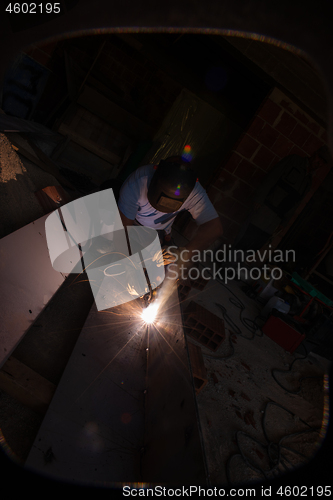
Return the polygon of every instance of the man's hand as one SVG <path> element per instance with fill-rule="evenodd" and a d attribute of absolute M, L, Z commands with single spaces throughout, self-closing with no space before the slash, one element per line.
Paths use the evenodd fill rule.
<path fill-rule="evenodd" d="M 191 266 L 190 251 L 183 247 L 178 248 L 174 246 L 164 247 L 163 246 L 162 251 L 157 252 L 152 259 L 156 264 L 159 267 L 163 265 L 175 264 L 179 266 L 183 266 L 187 268 Z"/>
<path fill-rule="evenodd" d="M 172 263 L 176 261 L 178 257 L 178 253 L 179 249 L 174 246 L 170 246 L 172 247 L 163 247 L 161 251 L 159 251 L 153 256 L 152 261 L 155 262 L 158 267 L 165 266 Z"/>

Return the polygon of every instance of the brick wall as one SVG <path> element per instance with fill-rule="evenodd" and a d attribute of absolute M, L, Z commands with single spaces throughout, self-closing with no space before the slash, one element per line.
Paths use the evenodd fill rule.
<path fill-rule="evenodd" d="M 251 198 L 255 191 L 271 168 L 281 159 L 290 154 L 298 154 L 305 157 L 310 155 L 326 142 L 325 130 L 279 90 L 275 88 L 269 96 L 261 105 L 249 126 L 234 147 L 224 162 L 207 192 L 221 218 L 224 228 L 223 243 L 233 243 L 241 225 L 246 219 L 251 208 Z M 327 173 L 325 170 L 317 180 L 317 187 Z"/>

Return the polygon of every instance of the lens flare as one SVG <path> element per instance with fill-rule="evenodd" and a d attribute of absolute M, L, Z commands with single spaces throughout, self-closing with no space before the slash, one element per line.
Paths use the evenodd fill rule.
<path fill-rule="evenodd" d="M 184 161 L 189 162 L 193 159 L 192 149 L 190 145 L 185 145 L 183 152 L 181 156 Z"/>
<path fill-rule="evenodd" d="M 158 305 L 156 304 L 150 304 L 147 308 L 143 310 L 142 314 L 142 318 L 146 324 L 151 324 L 155 321 L 158 310 Z"/>

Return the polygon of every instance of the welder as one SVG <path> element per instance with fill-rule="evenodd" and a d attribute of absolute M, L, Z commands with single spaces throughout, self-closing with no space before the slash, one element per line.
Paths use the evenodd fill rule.
<path fill-rule="evenodd" d="M 180 156 L 173 156 L 160 161 L 158 165 L 148 165 L 140 167 L 130 175 L 121 188 L 119 197 L 118 206 L 124 226 L 133 225 L 140 225 L 153 228 L 159 232 L 161 243 L 163 247 L 163 253 L 156 258 L 157 265 L 166 265 L 178 260 L 178 265 L 183 264 L 188 267 L 194 251 L 200 251 L 209 247 L 217 238 L 221 237 L 223 231 L 221 221 L 206 192 L 199 182 L 191 164 Z M 199 227 L 191 241 L 185 246 L 172 251 L 168 251 L 167 245 L 171 237 L 171 229 L 176 216 L 185 211 L 189 212 Z"/>

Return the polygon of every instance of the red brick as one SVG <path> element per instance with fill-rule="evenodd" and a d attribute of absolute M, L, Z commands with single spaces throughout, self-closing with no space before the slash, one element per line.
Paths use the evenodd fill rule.
<path fill-rule="evenodd" d="M 294 145 L 295 144 L 283 136 L 281 135 L 280 135 L 273 146 L 272 145 L 271 151 L 275 154 L 280 158 L 284 158 L 285 156 L 289 155 L 291 150 Z"/>
<path fill-rule="evenodd" d="M 254 138 L 257 138 L 257 136 L 261 131 L 263 128 L 265 124 L 264 120 L 258 116 L 256 116 L 250 125 L 247 131 L 247 134 Z"/>
<path fill-rule="evenodd" d="M 233 202 L 226 213 L 230 219 L 239 223 L 241 223 L 247 217 L 248 213 L 248 207 L 247 207 L 235 200 L 233 200 Z"/>
<path fill-rule="evenodd" d="M 302 149 L 295 145 L 294 145 L 290 153 L 291 155 L 295 154 L 300 156 L 302 157 L 306 157 L 307 155 Z"/>
<path fill-rule="evenodd" d="M 236 149 L 238 153 L 247 158 L 250 159 L 256 151 L 260 145 L 257 141 L 250 137 L 249 135 L 245 134 L 239 143 Z"/>
<path fill-rule="evenodd" d="M 237 178 L 233 175 L 223 169 L 220 174 L 219 179 L 215 182 L 215 186 L 222 191 L 227 191 L 233 188 L 236 182 L 237 182 Z"/>
<path fill-rule="evenodd" d="M 130 71 L 128 69 L 124 69 L 124 71 L 122 75 L 122 77 L 127 83 L 134 84 L 135 78 L 136 78 L 134 74 Z"/>
<path fill-rule="evenodd" d="M 282 100 L 280 103 L 280 105 L 291 113 L 293 114 L 293 109 L 290 102 L 285 100 Z"/>
<path fill-rule="evenodd" d="M 238 164 L 242 161 L 242 157 L 235 152 L 233 152 L 227 162 L 224 167 L 224 169 L 232 173 L 237 168 Z"/>
<path fill-rule="evenodd" d="M 249 182 L 250 182 L 251 186 L 255 188 L 259 187 L 259 186 L 263 181 L 267 174 L 266 172 L 261 169 L 257 168 L 253 174 Z"/>
<path fill-rule="evenodd" d="M 296 126 L 289 136 L 289 139 L 295 143 L 295 144 L 301 148 L 302 148 L 305 142 L 309 139 L 311 135 L 309 131 L 306 128 L 299 124 L 296 125 Z"/>
<path fill-rule="evenodd" d="M 290 115 L 289 113 L 285 112 L 284 112 L 275 126 L 275 129 L 282 133 L 284 135 L 288 137 L 294 129 L 297 124 L 297 120 Z"/>
<path fill-rule="evenodd" d="M 218 213 L 228 215 L 229 211 L 230 211 L 233 204 L 234 200 L 233 200 L 226 196 L 222 196 L 224 197 L 214 203 L 214 206 Z"/>
<path fill-rule="evenodd" d="M 268 124 L 266 124 L 262 131 L 258 134 L 257 140 L 262 144 L 268 148 L 270 148 L 273 146 L 280 135 L 275 129 Z"/>
<path fill-rule="evenodd" d="M 253 190 L 247 183 L 240 181 L 239 182 L 239 183 L 233 192 L 232 196 L 237 200 L 238 200 L 245 204 L 247 203 L 253 192 Z"/>
<path fill-rule="evenodd" d="M 303 113 L 301 112 L 297 109 L 294 114 L 295 118 L 296 118 L 303 124 L 308 126 L 309 124 L 309 120 L 307 116 Z"/>
<path fill-rule="evenodd" d="M 115 74 L 118 79 L 122 74 L 124 70 L 124 67 L 113 59 L 109 59 L 109 63 L 103 66 L 103 72 L 107 73 L 108 72 L 113 75 Z M 114 77 L 115 76 L 111 77 L 114 78 Z"/>
<path fill-rule="evenodd" d="M 256 166 L 261 168 L 265 170 L 267 170 L 270 166 L 276 159 L 276 155 L 274 153 L 264 146 L 261 146 L 260 150 L 258 152 L 255 157 L 254 156 L 253 162 Z"/>
<path fill-rule="evenodd" d="M 330 165 L 326 164 L 325 166 L 316 171 L 315 176 L 319 181 L 319 183 L 323 181 L 330 171 Z"/>
<path fill-rule="evenodd" d="M 308 126 L 308 128 L 312 130 L 315 134 L 318 134 L 320 129 L 319 123 L 318 125 L 316 122 L 309 122 L 307 126 Z"/>
<path fill-rule="evenodd" d="M 316 136 L 313 135 L 309 137 L 309 138 L 304 144 L 302 149 L 309 155 L 311 155 L 324 144 L 323 141 L 316 137 Z"/>
<path fill-rule="evenodd" d="M 129 55 L 125 53 L 124 52 L 121 60 L 123 65 L 128 69 L 132 69 L 135 64 L 135 59 Z"/>
<path fill-rule="evenodd" d="M 244 159 L 243 159 L 236 169 L 234 173 L 235 176 L 248 182 L 256 168 L 252 163 Z"/>
<path fill-rule="evenodd" d="M 258 116 L 262 118 L 270 124 L 273 125 L 273 124 L 278 117 L 282 109 L 278 104 L 269 99 L 267 99 L 267 100 L 263 105 L 258 114 Z"/>

